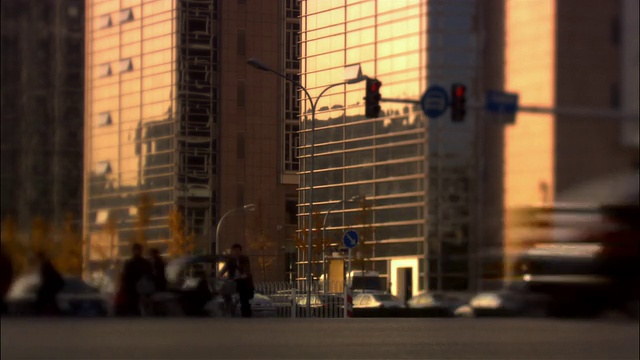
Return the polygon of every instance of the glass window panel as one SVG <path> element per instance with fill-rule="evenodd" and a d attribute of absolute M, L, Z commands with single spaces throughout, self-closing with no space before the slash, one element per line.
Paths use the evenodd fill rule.
<path fill-rule="evenodd" d="M 111 116 L 109 112 L 105 112 L 107 113 L 100 113 L 98 116 L 98 126 L 106 126 L 111 124 L 112 122 Z"/>
<path fill-rule="evenodd" d="M 143 67 L 150 67 L 158 65 L 170 63 L 172 60 L 172 53 L 171 49 L 163 50 L 143 55 Z"/>
<path fill-rule="evenodd" d="M 172 79 L 171 74 L 167 73 L 162 73 L 164 74 L 159 74 L 146 77 L 142 79 L 143 85 L 143 89 L 146 90 L 162 87 L 170 86 Z"/>
<path fill-rule="evenodd" d="M 172 70 L 172 66 L 174 66 L 170 63 L 167 63 L 167 64 L 155 66 L 143 69 L 143 77 L 152 76 L 150 75 L 165 73 L 170 73 Z"/>
<path fill-rule="evenodd" d="M 116 34 L 108 36 L 93 39 L 92 43 L 93 51 L 100 51 L 113 48 L 119 46 L 120 40 L 120 34 L 116 33 Z"/>
<path fill-rule="evenodd" d="M 134 20 L 134 17 L 133 10 L 130 8 L 126 9 L 124 9 L 120 11 L 119 16 L 119 21 L 121 24 L 124 23 Z"/>
<path fill-rule="evenodd" d="M 118 96 L 119 92 L 119 83 L 114 83 L 103 86 L 98 87 L 94 87 L 92 93 L 94 101 L 106 99 L 111 98 Z"/>
<path fill-rule="evenodd" d="M 121 104 L 122 108 L 126 108 L 130 107 L 139 106 L 140 104 L 140 98 L 139 94 L 135 93 L 128 95 L 123 95 L 121 98 Z"/>
<path fill-rule="evenodd" d="M 172 44 L 172 35 L 168 34 L 170 35 L 166 35 L 151 39 L 146 39 L 143 43 L 143 53 L 145 54 L 153 52 L 160 50 L 171 48 Z"/>
<path fill-rule="evenodd" d="M 140 107 L 136 107 L 134 108 L 122 109 L 120 112 L 122 124 L 126 126 L 126 124 L 133 124 L 130 122 L 137 122 L 140 118 Z M 127 129 L 122 129 L 125 130 Z"/>
<path fill-rule="evenodd" d="M 121 43 L 124 45 L 125 44 L 129 44 L 136 43 L 141 41 L 141 33 L 140 29 L 132 29 L 130 30 L 122 31 L 122 39 Z"/>
<path fill-rule="evenodd" d="M 127 59 L 120 60 L 119 65 L 119 70 L 121 73 L 124 72 L 132 71 L 133 69 L 133 64 L 131 58 Z"/>
<path fill-rule="evenodd" d="M 117 11 L 120 7 L 120 1 L 118 0 L 112 0 L 110 1 L 106 1 L 94 4 L 93 7 L 93 13 L 96 14 L 104 14 Z"/>
<path fill-rule="evenodd" d="M 105 50 L 93 53 L 92 59 L 91 59 L 94 64 L 104 64 L 109 62 L 118 60 L 119 56 L 119 53 L 118 49 L 107 49 L 109 50 Z"/>
<path fill-rule="evenodd" d="M 130 80 L 122 81 L 121 84 L 122 94 L 134 94 L 139 92 L 140 90 L 140 79 L 134 79 Z"/>
<path fill-rule="evenodd" d="M 151 2 L 146 2 L 142 5 L 143 7 L 143 12 L 145 19 L 153 15 L 169 12 L 171 11 L 174 4 L 172 1 L 155 1 Z"/>
<path fill-rule="evenodd" d="M 107 77 L 111 75 L 112 74 L 110 62 L 105 64 L 102 64 L 97 66 L 94 73 L 94 77 Z"/>
<path fill-rule="evenodd" d="M 97 163 L 95 167 L 95 171 L 94 171 L 96 175 L 103 175 L 111 173 L 111 167 L 109 161 L 102 161 Z"/>
<path fill-rule="evenodd" d="M 112 98 L 101 100 L 95 101 L 92 106 L 93 108 L 92 110 L 96 112 L 100 112 L 111 111 L 118 108 L 119 100 L 117 97 L 116 98 Z"/>
<path fill-rule="evenodd" d="M 169 87 L 164 87 L 151 90 L 147 90 L 142 93 L 143 104 L 147 104 L 156 103 L 160 101 L 166 100 L 170 100 L 172 95 L 172 87 L 168 86 Z M 166 107 L 165 110 L 166 112 Z"/>
<path fill-rule="evenodd" d="M 159 12 L 154 15 L 149 15 L 146 5 L 143 10 L 145 14 L 142 20 L 144 26 L 151 25 L 169 20 L 173 19 L 173 13 L 170 9 L 165 11 Z M 169 28 L 172 29 L 172 24 L 168 24 Z"/>
<path fill-rule="evenodd" d="M 106 14 L 99 17 L 97 23 L 97 28 L 100 29 L 104 29 L 112 26 L 111 14 Z"/>
<path fill-rule="evenodd" d="M 170 101 L 163 101 L 158 103 L 152 104 L 144 105 L 142 111 L 143 119 L 147 120 L 150 119 L 162 119 L 167 117 L 167 112 L 169 107 L 171 103 Z M 168 94 L 166 97 L 168 98 Z"/>
<path fill-rule="evenodd" d="M 172 28 L 171 20 L 161 22 L 150 25 L 144 26 L 142 30 L 143 36 L 146 40 L 147 39 L 164 35 L 171 34 Z"/>

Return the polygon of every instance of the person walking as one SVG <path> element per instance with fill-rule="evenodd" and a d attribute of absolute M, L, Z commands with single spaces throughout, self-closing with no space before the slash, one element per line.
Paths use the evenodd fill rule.
<path fill-rule="evenodd" d="M 154 315 L 165 315 L 166 312 L 163 305 L 162 293 L 167 291 L 166 264 L 159 251 L 156 247 L 150 250 L 150 260 L 155 294 L 151 298 Z"/>
<path fill-rule="evenodd" d="M 231 254 L 220 273 L 220 276 L 227 275 L 229 279 L 235 280 L 236 286 L 236 290 L 239 296 L 242 317 L 251 317 L 252 315 L 251 307 L 249 301 L 254 297 L 254 286 L 249 257 L 242 254 L 242 246 L 239 244 L 234 244 L 231 248 Z"/>
<path fill-rule="evenodd" d="M 138 316 L 142 314 L 141 307 L 145 297 L 149 296 L 154 292 L 153 273 L 151 263 L 143 257 L 143 246 L 138 243 L 132 244 L 132 257 L 125 262 L 122 279 L 122 288 L 124 297 L 126 302 L 125 307 L 125 311 L 126 315 L 134 316 Z"/>
<path fill-rule="evenodd" d="M 62 276 L 55 267 L 49 258 L 42 252 L 41 252 L 36 255 L 40 264 L 40 285 L 37 291 L 35 309 L 37 315 L 58 315 L 60 311 L 57 301 L 57 296 L 62 290 L 65 284 L 65 282 Z"/>

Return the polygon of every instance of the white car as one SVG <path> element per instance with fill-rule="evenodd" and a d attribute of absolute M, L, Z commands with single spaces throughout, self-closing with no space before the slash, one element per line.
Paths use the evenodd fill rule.
<path fill-rule="evenodd" d="M 400 299 L 390 294 L 376 294 L 364 293 L 356 296 L 353 300 L 353 308 L 404 308 L 405 306 Z"/>
<path fill-rule="evenodd" d="M 77 316 L 106 316 L 108 313 L 108 302 L 104 295 L 99 292 L 99 290 L 87 284 L 81 279 L 76 277 L 64 276 L 65 285 L 57 297 L 57 303 L 62 315 Z M 9 314 L 14 315 L 35 315 L 35 310 L 36 294 L 40 285 L 40 275 L 36 273 L 21 276 L 13 283 L 7 296 L 7 303 Z"/>

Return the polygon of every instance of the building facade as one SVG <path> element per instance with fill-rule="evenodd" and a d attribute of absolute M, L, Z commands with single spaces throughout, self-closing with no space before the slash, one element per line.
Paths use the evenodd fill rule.
<path fill-rule="evenodd" d="M 318 218 L 327 217 L 326 232 L 330 248 L 339 248 L 342 234 L 347 229 L 359 229 L 363 238 L 356 251 L 368 270 L 376 270 L 387 279 L 392 293 L 404 297 L 422 290 L 467 291 L 501 286 L 504 274 L 505 255 L 518 250 L 510 245 L 508 208 L 554 202 L 557 192 L 568 190 L 586 180 L 630 167 L 636 147 L 623 144 L 620 118 L 605 120 L 594 116 L 578 118 L 561 109 L 614 110 L 620 107 L 621 83 L 632 90 L 634 83 L 620 73 L 622 48 L 633 57 L 632 36 L 621 35 L 619 2 L 610 2 L 603 8 L 599 2 L 543 1 L 380 1 L 368 0 L 320 1 L 301 1 L 301 80 L 314 99 L 326 86 L 343 81 L 342 68 L 360 62 L 364 74 L 382 81 L 382 98 L 418 100 L 429 86 L 440 85 L 448 91 L 452 83 L 466 84 L 469 109 L 463 122 L 452 123 L 448 112 L 436 119 L 426 119 L 419 107 L 391 101 L 383 101 L 381 118 L 365 119 L 363 106 L 364 86 L 346 85 L 333 88 L 319 100 L 313 142 L 315 148 L 313 206 Z M 512 125 L 506 118 L 482 111 L 485 90 L 502 90 L 520 93 L 520 104 L 546 108 L 548 113 L 536 114 L 520 112 Z M 309 227 L 310 105 L 303 100 L 301 107 L 301 142 L 300 229 Z M 312 272 L 319 275 L 323 256 L 314 254 Z M 306 249 L 299 254 L 299 270 L 306 273 Z M 351 200 L 354 196 L 365 197 L 361 204 Z M 630 43 L 617 44 L 623 37 Z"/>
<path fill-rule="evenodd" d="M 282 82 L 249 70 L 245 60 L 258 56 L 275 67 L 295 69 L 295 63 L 288 63 L 284 45 L 286 20 L 292 2 L 275 7 L 260 3 L 186 0 L 174 1 L 96 1 L 87 1 L 85 148 L 85 231 L 91 243 L 87 248 L 89 265 L 107 259 L 127 257 L 131 242 L 141 240 L 175 256 L 174 246 L 177 232 L 194 237 L 195 253 L 208 253 L 217 247 L 222 251 L 239 242 L 260 265 L 259 279 L 282 279 L 286 270 L 285 257 L 282 251 L 293 216 L 287 214 L 287 199 L 295 196 L 295 184 L 287 183 L 287 175 L 296 172 L 296 154 L 284 148 L 294 145 L 288 135 L 285 107 L 277 101 L 285 90 Z M 172 212 L 181 214 L 181 230 L 169 222 Z M 255 211 L 240 211 L 244 206 L 252 204 Z M 220 218 L 228 214 L 218 230 Z M 219 229 L 220 239 L 214 238 Z"/>
<path fill-rule="evenodd" d="M 68 214 L 78 221 L 81 215 L 83 100 L 84 1 L 80 0 L 32 1 L 9 0 L 1 3 L 2 50 L 1 121 L 1 171 L 0 218 L 4 220 L 11 216 L 17 223 L 21 233 L 29 233 L 34 220 L 38 218 L 57 227 L 61 226 Z"/>

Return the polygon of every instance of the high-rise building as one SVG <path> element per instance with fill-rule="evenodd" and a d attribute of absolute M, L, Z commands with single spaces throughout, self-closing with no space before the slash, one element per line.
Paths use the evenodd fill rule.
<path fill-rule="evenodd" d="M 280 71 L 297 73 L 296 39 L 298 10 L 296 1 L 270 2 L 182 0 L 176 1 L 95 1 L 87 1 L 85 175 L 85 230 L 90 239 L 88 264 L 101 263 L 106 248 L 107 258 L 128 256 L 131 242 L 144 238 L 148 244 L 169 251 L 174 233 L 169 226 L 169 213 L 177 210 L 182 216 L 184 232 L 195 236 L 195 253 L 208 253 L 217 240 L 220 252 L 235 243 L 243 244 L 247 254 L 254 256 L 256 279 L 283 279 L 288 268 L 284 251 L 295 219 L 295 203 L 298 167 L 296 154 L 297 126 L 291 122 L 297 112 L 296 93 L 275 77 L 251 69 L 245 62 L 255 56 Z M 214 239 L 218 229 L 221 239 Z"/>
<path fill-rule="evenodd" d="M 423 289 L 461 291 L 500 286 L 503 274 L 506 208 L 554 201 L 556 193 L 568 189 L 586 180 L 631 166 L 638 146 L 623 145 L 620 119 L 570 115 L 618 109 L 622 97 L 621 83 L 632 90 L 638 82 L 621 73 L 621 48 L 627 49 L 626 62 L 632 65 L 634 35 L 621 35 L 619 2 L 586 1 L 455 1 L 433 0 L 381 1 L 307 1 L 301 1 L 301 80 L 314 98 L 329 84 L 342 81 L 342 67 L 359 62 L 364 74 L 382 81 L 382 113 L 379 119 L 365 119 L 363 103 L 364 85 L 345 85 L 331 89 L 319 102 L 316 114 L 313 209 L 326 217 L 330 246 L 339 247 L 343 231 L 350 228 L 361 231 L 363 245 L 356 248 L 367 269 L 377 271 L 390 282 L 392 293 L 404 297 Z M 448 112 L 436 119 L 426 119 L 419 107 L 383 99 L 418 100 L 429 86 L 440 85 L 448 91 L 454 83 L 466 84 L 469 108 L 463 122 L 452 122 Z M 520 104 L 547 108 L 548 114 L 520 113 L 512 125 L 503 117 L 482 110 L 486 90 L 503 90 L 520 93 Z M 301 149 L 300 227 L 307 227 L 309 209 L 310 105 L 303 102 Z M 299 271 L 306 271 L 306 251 L 299 254 Z M 366 197 L 362 205 L 349 200 L 356 196 Z M 630 42 L 621 47 L 620 38 Z"/>
<path fill-rule="evenodd" d="M 76 219 L 80 219 L 82 199 L 82 172 L 83 96 L 84 0 L 23 1 L 19 0 L 2 1 L 0 14 L 2 50 L 1 121 L 1 171 L 0 218 L 5 219 L 10 215 L 16 220 L 22 233 L 29 231 L 34 219 L 39 217 L 53 225 L 61 226 L 68 213 Z"/>

